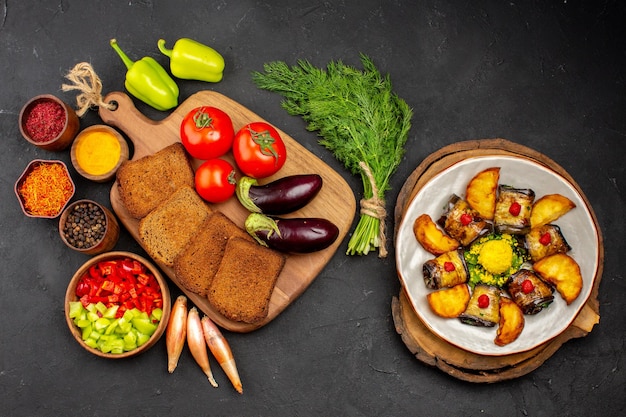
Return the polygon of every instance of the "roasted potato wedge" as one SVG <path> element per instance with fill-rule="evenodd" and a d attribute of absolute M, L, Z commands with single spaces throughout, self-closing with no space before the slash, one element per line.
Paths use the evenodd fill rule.
<path fill-rule="evenodd" d="M 579 295 L 582 289 L 583 284 L 583 280 L 579 266 L 573 258 L 566 254 L 558 253 L 544 258 L 533 264 L 533 269 L 546 281 L 555 286 L 557 291 L 561 295 L 568 305 L 572 303 Z"/>
<path fill-rule="evenodd" d="M 415 221 L 413 227 L 413 231 L 416 238 L 425 250 L 434 255 L 439 255 L 457 249 L 459 246 L 459 242 L 445 234 L 435 223 L 428 214 L 421 214 Z"/>
<path fill-rule="evenodd" d="M 494 217 L 497 189 L 499 179 L 500 167 L 490 167 L 476 174 L 469 182 L 466 188 L 466 200 L 471 207 L 478 212 L 483 219 L 492 220 Z"/>
<path fill-rule="evenodd" d="M 499 325 L 497 329 L 496 336 L 494 343 L 499 346 L 504 346 L 516 340 L 523 330 L 525 323 L 524 315 L 520 307 L 512 300 L 506 297 L 501 297 L 499 301 L 500 316 L 499 321 Z"/>
<path fill-rule="evenodd" d="M 427 298 L 431 310 L 437 315 L 444 318 L 453 318 L 457 317 L 465 311 L 470 299 L 470 293 L 467 284 L 458 284 L 456 286 L 428 293 Z"/>
<path fill-rule="evenodd" d="M 575 203 L 563 195 L 557 194 L 551 194 L 543 196 L 534 202 L 531 213 L 530 222 L 532 228 L 539 227 L 554 221 L 575 207 L 576 207 Z"/>

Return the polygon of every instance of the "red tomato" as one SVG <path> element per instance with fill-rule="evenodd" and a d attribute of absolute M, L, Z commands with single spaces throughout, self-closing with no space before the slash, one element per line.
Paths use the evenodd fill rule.
<path fill-rule="evenodd" d="M 181 123 L 180 131 L 181 141 L 187 151 L 192 156 L 198 159 L 206 160 L 220 157 L 229 151 L 232 145 L 234 138 L 234 130 L 231 118 L 223 111 L 217 108 L 208 106 L 202 106 L 189 111 Z"/>
<path fill-rule="evenodd" d="M 268 124 L 263 122 L 255 122 L 246 125 L 238 131 L 235 137 L 233 145 L 233 154 L 238 167 L 247 176 L 255 178 L 262 178 L 270 176 L 277 172 L 284 164 L 287 156 L 284 142 L 275 128 Z"/>
<path fill-rule="evenodd" d="M 229 162 L 218 158 L 205 161 L 195 172 L 195 186 L 196 190 L 201 197 L 207 201 L 213 203 L 217 203 L 225 201 L 234 194 L 236 185 L 235 172 L 234 168 Z"/>

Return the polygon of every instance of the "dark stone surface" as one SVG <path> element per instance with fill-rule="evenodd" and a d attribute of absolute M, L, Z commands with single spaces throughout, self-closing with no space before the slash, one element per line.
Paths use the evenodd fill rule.
<path fill-rule="evenodd" d="M 271 1 L 26 1 L 0 3 L 0 135 L 5 146 L 0 154 L 0 254 L 3 264 L 0 292 L 0 414 L 8 416 L 193 416 L 307 416 L 311 415 L 388 416 L 422 415 L 427 416 L 616 416 L 625 414 L 624 334 L 624 274 L 619 268 L 625 248 L 624 173 L 626 118 L 624 5 L 619 1 L 471 2 L 439 1 L 349 1 L 345 2 Z M 212 389 L 186 349 L 174 374 L 167 374 L 164 339 L 145 354 L 131 360 L 102 360 L 83 351 L 72 339 L 63 318 L 63 299 L 67 281 L 87 257 L 67 249 L 59 239 L 56 221 L 25 218 L 11 188 L 26 165 L 34 158 L 59 158 L 69 163 L 69 152 L 53 153 L 39 150 L 20 139 L 17 121 L 20 108 L 31 96 L 50 92 L 73 104 L 75 95 L 59 90 L 67 71 L 80 61 L 90 61 L 102 80 L 105 92 L 123 89 L 124 67 L 107 42 L 114 37 L 132 58 L 149 55 L 166 64 L 155 43 L 162 36 L 171 44 L 180 37 L 190 37 L 217 48 L 227 60 L 226 77 L 217 85 L 180 80 L 181 100 L 201 89 L 213 89 L 236 100 L 282 128 L 343 175 L 360 199 L 361 180 L 350 175 L 304 128 L 303 120 L 286 114 L 277 95 L 256 89 L 249 74 L 269 61 L 307 59 L 319 67 L 336 58 L 359 67 L 358 52 L 367 53 L 382 71 L 390 74 L 395 89 L 415 111 L 406 157 L 393 178 L 386 206 L 391 213 L 400 186 L 425 156 L 445 145 L 467 139 L 502 137 L 539 150 L 569 171 L 590 199 L 604 234 L 606 258 L 599 296 L 601 321 L 587 337 L 570 341 L 535 372 L 511 381 L 487 385 L 461 382 L 414 359 L 394 330 L 390 302 L 399 290 L 392 246 L 388 258 L 345 256 L 346 241 L 309 289 L 271 324 L 250 334 L 225 333 L 234 351 L 244 387 L 243 397 L 237 394 L 215 362 L 212 369 L 221 387 Z M 94 184 L 75 176 L 78 197 L 94 199 L 108 205 L 111 183 Z M 116 249 L 144 253 L 125 230 Z M 93 111 L 81 120 L 82 127 L 101 122 Z M 155 120 L 165 115 L 139 104 L 140 110 Z"/>

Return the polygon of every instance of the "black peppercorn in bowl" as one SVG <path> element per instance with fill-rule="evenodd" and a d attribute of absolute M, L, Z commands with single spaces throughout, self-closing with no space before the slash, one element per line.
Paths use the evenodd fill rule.
<path fill-rule="evenodd" d="M 115 216 L 111 211 L 102 205 L 94 201 L 85 199 L 76 201 L 69 205 L 62 213 L 59 222 L 59 231 L 61 239 L 68 247 L 82 253 L 89 255 L 94 255 L 109 251 L 115 246 L 119 238 L 119 225 Z"/>

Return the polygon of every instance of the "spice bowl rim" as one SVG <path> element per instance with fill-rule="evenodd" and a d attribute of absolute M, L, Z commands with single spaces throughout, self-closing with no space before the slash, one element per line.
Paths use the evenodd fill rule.
<path fill-rule="evenodd" d="M 58 226 L 60 238 L 66 246 L 78 252 L 90 255 L 96 255 L 112 249 L 119 239 L 119 224 L 114 214 L 106 207 L 102 204 L 94 200 L 88 199 L 82 199 L 69 203 L 63 210 L 59 218 L 59 224 Z M 89 203 L 97 205 L 101 209 L 107 220 L 105 231 L 100 239 L 91 246 L 87 248 L 79 248 L 72 245 L 66 238 L 63 230 L 67 217 L 72 209 L 77 205 L 82 203 Z"/>
<path fill-rule="evenodd" d="M 114 177 L 117 171 L 123 162 L 129 159 L 129 147 L 127 142 L 119 131 L 108 125 L 104 124 L 97 124 L 85 128 L 78 133 L 72 144 L 70 151 L 70 156 L 73 167 L 82 177 L 95 182 L 104 182 L 108 181 Z M 80 144 L 81 138 L 94 131 L 104 131 L 110 134 L 116 138 L 120 146 L 120 155 L 116 164 L 111 170 L 103 174 L 91 174 L 85 171 L 80 165 L 76 154 L 78 145 Z"/>
<path fill-rule="evenodd" d="M 14 190 L 23 213 L 28 217 L 52 219 L 58 218 L 68 205 L 75 194 L 76 190 L 76 186 L 66 163 L 61 160 L 33 159 L 27 165 L 16 181 L 14 186 Z M 62 166 L 72 186 L 72 192 L 65 202 L 60 208 L 56 214 L 47 216 L 45 215 L 39 215 L 31 213 L 26 209 L 23 199 L 19 192 L 19 187 L 26 178 L 29 173 L 33 170 L 36 164 L 57 164 Z"/>
<path fill-rule="evenodd" d="M 64 312 L 67 325 L 73 337 L 79 344 L 82 348 L 95 355 L 103 358 L 112 359 L 121 359 L 135 356 L 144 352 L 156 344 L 164 334 L 168 324 L 171 311 L 171 297 L 168 285 L 163 275 L 155 265 L 144 257 L 135 253 L 127 251 L 110 251 L 94 256 L 82 264 L 76 271 L 69 282 L 66 290 L 64 304 Z M 69 314 L 69 302 L 79 300 L 75 293 L 77 285 L 80 279 L 91 267 L 99 262 L 107 260 L 121 259 L 122 258 L 130 258 L 143 264 L 155 277 L 160 287 L 163 300 L 163 313 L 156 330 L 144 344 L 132 350 L 121 353 L 105 353 L 89 346 L 82 340 L 82 332 L 74 323 Z"/>
<path fill-rule="evenodd" d="M 78 131 L 80 123 L 77 115 L 74 110 L 60 98 L 52 94 L 39 94 L 28 100 L 21 108 L 18 121 L 19 129 L 21 134 L 26 141 L 31 144 L 44 149 L 53 150 L 62 150 L 68 147 L 74 139 Z M 24 118 L 28 115 L 31 108 L 37 101 L 51 101 L 57 103 L 63 108 L 65 116 L 64 124 L 63 128 L 57 136 L 47 141 L 38 142 L 31 138 L 24 126 Z"/>

